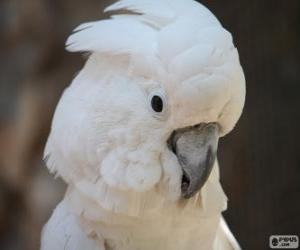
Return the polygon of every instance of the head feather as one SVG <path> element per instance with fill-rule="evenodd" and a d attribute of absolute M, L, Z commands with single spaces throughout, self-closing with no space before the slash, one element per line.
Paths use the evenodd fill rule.
<path fill-rule="evenodd" d="M 157 54 L 162 58 L 164 53 L 170 58 L 170 54 L 174 54 L 181 51 L 177 46 L 184 47 L 191 46 L 197 40 L 194 34 L 203 27 L 214 26 L 220 26 L 220 24 L 211 12 L 203 6 L 194 1 L 172 0 L 122 0 L 106 8 L 105 11 L 113 11 L 124 10 L 136 12 L 125 15 L 113 15 L 111 19 L 81 24 L 75 29 L 73 34 L 69 37 L 66 43 L 68 50 L 74 52 L 81 52 L 85 51 L 94 52 L 108 52 L 114 54 L 121 54 L 125 53 L 132 54 L 145 54 L 149 55 L 150 53 Z M 163 50 L 167 50 L 166 54 Z M 171 45 L 175 42 L 174 46 Z"/>

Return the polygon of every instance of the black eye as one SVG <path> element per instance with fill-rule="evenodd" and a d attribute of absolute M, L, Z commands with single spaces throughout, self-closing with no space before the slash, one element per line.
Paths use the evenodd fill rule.
<path fill-rule="evenodd" d="M 163 101 L 161 97 L 157 95 L 154 95 L 151 100 L 151 104 L 152 108 L 155 112 L 162 112 L 163 110 Z"/>

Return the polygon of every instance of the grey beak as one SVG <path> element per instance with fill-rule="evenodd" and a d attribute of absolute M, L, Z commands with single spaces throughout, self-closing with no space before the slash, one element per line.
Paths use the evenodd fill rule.
<path fill-rule="evenodd" d="M 182 128 L 174 131 L 168 140 L 168 147 L 175 153 L 182 168 L 183 172 L 181 188 L 182 197 L 187 199 L 191 197 L 200 190 L 207 180 L 210 174 L 216 158 L 219 135 L 219 126 L 215 123 L 210 123 L 206 124 L 202 123 L 201 124 L 191 127 Z"/>

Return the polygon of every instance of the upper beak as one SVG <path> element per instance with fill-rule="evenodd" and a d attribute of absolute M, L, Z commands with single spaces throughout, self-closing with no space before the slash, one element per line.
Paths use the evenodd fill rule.
<path fill-rule="evenodd" d="M 168 140 L 168 147 L 175 153 L 182 168 L 183 172 L 181 188 L 182 198 L 189 198 L 199 191 L 205 183 L 209 176 L 213 167 L 216 157 L 219 135 L 219 126 L 215 123 L 210 123 L 206 124 L 202 123 L 198 125 L 179 129 L 173 132 Z"/>

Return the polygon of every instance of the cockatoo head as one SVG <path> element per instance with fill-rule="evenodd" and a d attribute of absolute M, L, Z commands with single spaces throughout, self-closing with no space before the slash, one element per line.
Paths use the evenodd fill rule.
<path fill-rule="evenodd" d="M 195 1 L 177 0 L 122 0 L 105 9 L 106 11 L 127 10 L 127 14 L 114 15 L 108 20 L 86 23 L 79 26 L 66 42 L 69 51 L 90 53 L 87 63 L 63 95 L 55 113 L 51 132 L 45 152 L 49 157 L 48 166 L 59 173 L 70 185 L 78 186 L 89 183 L 94 185 L 90 192 L 97 192 L 97 188 L 111 189 L 115 192 L 127 192 L 144 193 L 153 189 L 170 199 L 176 200 L 193 196 L 205 183 L 214 164 L 217 150 L 218 138 L 232 130 L 241 114 L 245 96 L 245 82 L 237 51 L 233 44 L 231 34 L 223 28 L 211 12 Z"/>

